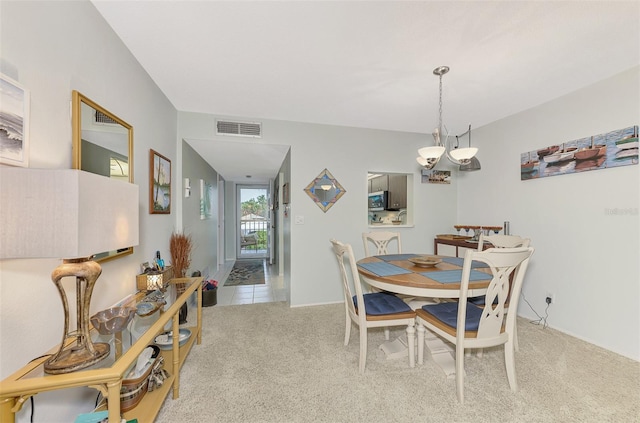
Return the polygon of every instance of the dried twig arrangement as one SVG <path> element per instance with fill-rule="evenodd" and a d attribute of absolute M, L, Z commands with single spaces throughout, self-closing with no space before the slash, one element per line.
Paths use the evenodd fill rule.
<path fill-rule="evenodd" d="M 184 278 L 186 270 L 189 268 L 191 262 L 190 253 L 191 255 L 192 243 L 191 236 L 177 233 L 172 233 L 170 240 L 170 252 L 175 278 Z"/>

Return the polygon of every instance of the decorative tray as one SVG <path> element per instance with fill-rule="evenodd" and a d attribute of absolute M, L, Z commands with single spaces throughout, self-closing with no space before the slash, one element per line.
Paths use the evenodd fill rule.
<path fill-rule="evenodd" d="M 148 302 L 144 301 L 136 304 L 136 312 L 139 316 L 144 317 L 148 316 L 152 314 L 159 309 L 165 304 L 157 302 Z"/>
<path fill-rule="evenodd" d="M 442 262 L 442 259 L 436 258 L 437 257 L 423 256 L 417 256 L 419 257 L 414 257 L 407 259 L 415 265 L 421 267 L 433 267 Z"/>

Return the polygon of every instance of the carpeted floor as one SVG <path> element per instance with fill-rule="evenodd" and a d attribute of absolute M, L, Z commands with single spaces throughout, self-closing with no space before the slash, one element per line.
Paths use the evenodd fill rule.
<path fill-rule="evenodd" d="M 449 379 L 430 361 L 411 369 L 405 359 L 387 360 L 378 347 L 384 340 L 383 329 L 369 331 L 367 368 L 363 375 L 358 373 L 358 330 L 353 328 L 349 345 L 344 347 L 344 305 L 338 304 L 291 308 L 285 302 L 204 308 L 202 344 L 194 346 L 181 371 L 180 399 L 166 399 L 155 423 L 193 422 L 264 423 L 455 422 L 536 422 L 640 422 L 640 363 L 553 330 L 518 319 L 520 351 L 515 354 L 519 392 L 511 392 L 507 381 L 502 350 L 487 349 L 481 359 L 475 356 L 466 359 L 465 402 L 462 406 L 456 401 L 455 380 Z M 392 339 L 403 333 L 404 329 L 392 329 Z"/>
<path fill-rule="evenodd" d="M 228 277 L 224 282 L 223 286 L 254 285 L 261 284 L 265 284 L 264 259 L 246 259 L 241 260 L 237 260 L 234 265 Z"/>

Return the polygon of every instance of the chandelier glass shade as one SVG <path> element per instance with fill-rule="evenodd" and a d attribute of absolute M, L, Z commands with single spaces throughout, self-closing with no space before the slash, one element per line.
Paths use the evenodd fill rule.
<path fill-rule="evenodd" d="M 418 152 L 419 155 L 416 160 L 421 166 L 427 169 L 432 169 L 439 161 L 444 154 L 449 161 L 456 165 L 461 166 L 460 170 L 469 170 L 471 169 L 462 169 L 462 166 L 469 166 L 479 149 L 470 147 L 465 148 L 458 148 L 458 142 L 453 148 L 449 142 L 449 132 L 443 133 L 443 128 L 446 130 L 442 123 L 442 76 L 449 71 L 449 67 L 445 66 L 440 66 L 433 70 L 433 73 L 439 77 L 439 126 L 434 129 L 433 136 L 436 143 L 432 146 L 420 148 Z M 476 170 L 480 168 L 479 162 L 476 158 L 477 168 L 472 170 Z M 470 140 L 470 126 L 468 132 Z M 444 133 L 444 140 L 442 138 Z"/>

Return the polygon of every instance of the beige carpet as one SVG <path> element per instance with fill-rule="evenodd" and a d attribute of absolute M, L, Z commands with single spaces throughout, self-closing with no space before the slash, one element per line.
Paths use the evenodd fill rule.
<path fill-rule="evenodd" d="M 410 370 L 407 360 L 387 360 L 378 347 L 384 340 L 382 330 L 370 330 L 367 368 L 364 375 L 358 374 L 358 331 L 353 329 L 349 346 L 343 347 L 344 307 L 340 304 L 290 309 L 284 302 L 207 308 L 203 310 L 204 322 L 203 343 L 194 347 L 181 373 L 181 392 L 178 400 L 167 399 L 156 421 L 160 423 L 191 422 L 368 422 L 640 422 L 640 363 L 620 356 L 550 329 L 531 324 L 523 319 L 518 320 L 520 352 L 515 355 L 520 390 L 514 394 L 509 390 L 502 351 L 493 349 L 486 351 L 483 358 L 471 357 L 466 360 L 465 405 L 456 402 L 455 380 L 447 380 L 431 361 Z M 399 337 L 403 332 L 400 328 L 391 334 Z"/>

